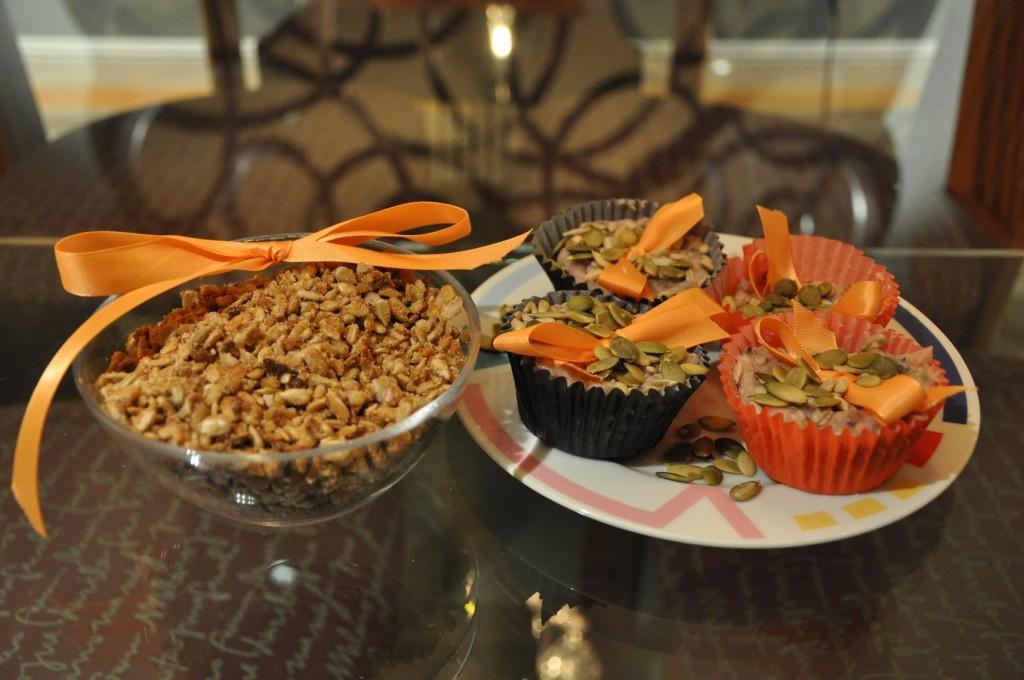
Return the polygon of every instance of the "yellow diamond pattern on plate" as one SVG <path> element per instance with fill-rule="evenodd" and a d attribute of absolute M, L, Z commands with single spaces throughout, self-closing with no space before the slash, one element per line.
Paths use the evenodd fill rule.
<path fill-rule="evenodd" d="M 899 477 L 890 482 L 889 487 L 887 491 L 891 494 L 902 500 L 907 500 L 921 490 L 922 486 L 920 483 L 909 477 Z"/>
<path fill-rule="evenodd" d="M 861 519 L 885 510 L 886 506 L 874 498 L 869 497 L 843 506 L 843 509 L 851 516 L 856 519 Z"/>
<path fill-rule="evenodd" d="M 817 512 L 798 515 L 794 515 L 793 519 L 802 530 L 807 531 L 825 528 L 837 525 L 838 523 L 832 515 L 827 512 Z"/>

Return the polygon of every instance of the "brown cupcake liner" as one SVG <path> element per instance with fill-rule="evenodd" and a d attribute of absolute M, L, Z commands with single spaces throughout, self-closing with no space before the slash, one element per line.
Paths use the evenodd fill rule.
<path fill-rule="evenodd" d="M 736 414 L 739 427 L 751 455 L 764 472 L 780 483 L 814 493 L 842 495 L 863 492 L 879 486 L 895 475 L 906 459 L 912 447 L 941 408 L 941 403 L 920 414 L 911 414 L 892 425 L 883 425 L 878 433 L 865 428 L 857 436 L 848 428 L 836 434 L 831 426 L 820 427 L 810 422 L 802 424 L 785 419 L 781 411 L 743 402 L 733 377 L 733 370 L 741 353 L 759 344 L 749 323 L 731 337 L 723 348 L 719 369 L 727 402 Z M 887 339 L 886 352 L 904 354 L 922 349 L 913 339 L 865 320 L 836 314 L 816 312 L 836 335 L 839 346 L 849 352 L 859 351 L 870 334 L 883 333 Z M 939 375 L 939 384 L 947 384 L 946 376 L 938 362 L 932 361 Z M 782 315 L 787 322 L 792 321 L 792 313 Z"/>
<path fill-rule="evenodd" d="M 556 377 L 536 359 L 509 353 L 509 358 L 517 394 L 517 404 L 521 420 L 530 431 L 545 443 L 577 456 L 595 459 L 625 459 L 639 456 L 654 446 L 663 436 L 686 401 L 703 382 L 706 376 L 692 376 L 686 381 L 659 391 L 605 389 L 599 384 L 590 385 L 561 376 Z M 511 316 L 530 302 L 545 299 L 555 305 L 580 292 L 570 289 L 524 300 L 506 313 L 500 331 L 509 331 Z M 627 301 L 612 295 L 594 294 L 597 299 L 616 302 L 633 313 L 640 313 L 650 308 L 649 304 Z M 698 356 L 701 365 L 710 366 L 710 360 L 705 350 L 699 346 L 690 350 Z"/>
<path fill-rule="evenodd" d="M 555 215 L 534 230 L 530 240 L 535 255 L 556 290 L 583 290 L 598 293 L 609 293 L 596 283 L 578 282 L 556 263 L 554 249 L 562 239 L 565 232 L 589 221 L 602 220 L 638 219 L 652 216 L 660 206 L 659 202 L 642 199 L 622 198 L 588 202 L 575 206 Z M 704 241 L 710 249 L 708 254 L 715 266 L 702 287 L 707 287 L 722 269 L 725 263 L 725 258 L 722 245 L 716 233 L 706 225 L 698 225 L 695 229 L 697 233 L 704 231 Z M 674 295 L 664 293 L 651 302 L 656 305 Z"/>

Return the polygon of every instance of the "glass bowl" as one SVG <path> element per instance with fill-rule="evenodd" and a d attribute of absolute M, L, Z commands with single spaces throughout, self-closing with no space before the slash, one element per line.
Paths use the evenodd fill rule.
<path fill-rule="evenodd" d="M 122 451 L 169 490 L 188 501 L 224 517 L 261 526 L 287 526 L 307 524 L 339 517 L 365 504 L 391 487 L 413 468 L 427 450 L 438 429 L 453 415 L 476 363 L 481 337 L 478 313 L 469 293 L 448 272 L 423 272 L 435 286 L 450 284 L 462 300 L 463 313 L 453 319 L 463 332 L 464 366 L 445 392 L 404 419 L 378 431 L 345 442 L 319 448 L 287 452 L 231 453 L 197 450 L 150 439 L 117 422 L 101 408 L 95 383 L 116 349 L 123 349 L 128 335 L 140 325 L 160 321 L 171 309 L 180 306 L 180 291 L 202 284 L 220 284 L 244 280 L 253 276 L 249 271 L 200 278 L 152 299 L 115 322 L 89 344 L 76 359 L 71 370 L 77 387 L 88 408 Z M 291 240 L 304 234 L 284 234 L 242 240 L 249 241 Z M 389 244 L 368 241 L 363 247 L 399 252 L 408 252 Z M 293 264 L 282 264 L 261 272 L 268 277 Z M 317 469 L 313 480 L 307 477 L 306 470 Z M 111 296 L 100 307 L 114 300 Z"/>

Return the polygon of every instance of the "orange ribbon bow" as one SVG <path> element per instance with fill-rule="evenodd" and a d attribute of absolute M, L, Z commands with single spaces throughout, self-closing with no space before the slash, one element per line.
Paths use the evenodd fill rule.
<path fill-rule="evenodd" d="M 242 242 L 106 231 L 84 232 L 64 238 L 54 246 L 62 283 L 67 291 L 82 296 L 120 295 L 96 312 L 67 339 L 49 363 L 34 390 L 21 423 L 14 456 L 12 492 L 37 533 L 46 536 L 38 495 L 38 468 L 39 450 L 48 409 L 62 377 L 81 350 L 113 321 L 153 297 L 194 279 L 239 270 L 257 272 L 279 263 L 323 262 L 338 263 L 362 263 L 378 267 L 421 270 L 471 269 L 500 259 L 524 241 L 529 232 L 497 243 L 458 252 L 423 254 L 380 252 L 358 246 L 368 240 L 398 237 L 429 246 L 449 243 L 472 232 L 468 213 L 458 206 L 432 202 L 414 202 L 396 206 L 342 222 L 293 241 L 263 242 Z M 423 233 L 404 234 L 421 227 L 444 224 L 450 225 Z"/>
<path fill-rule="evenodd" d="M 948 397 L 967 390 L 961 386 L 939 386 L 926 389 L 915 379 L 907 375 L 897 375 L 882 381 L 879 386 L 867 387 L 856 384 L 856 376 L 840 372 L 822 369 L 812 356 L 838 347 L 834 333 L 814 314 L 795 302 L 792 327 L 777 317 L 761 317 L 754 322 L 754 332 L 759 342 L 781 361 L 796 365 L 802 358 L 819 379 L 846 378 L 849 386 L 843 397 L 850 403 L 865 409 L 884 424 L 891 425 L 912 412 L 925 412 Z M 765 340 L 765 332 L 773 333 L 782 344 L 782 349 Z"/>
<path fill-rule="evenodd" d="M 611 266 L 604 269 L 597 281 L 604 288 L 616 294 L 633 299 L 653 299 L 653 292 L 647 284 L 648 277 L 631 262 L 631 258 L 664 250 L 681 239 L 700 222 L 704 215 L 701 197 L 694 193 L 688 195 L 677 201 L 662 205 L 649 220 L 639 240 L 627 253 Z"/>
<path fill-rule="evenodd" d="M 800 286 L 800 280 L 795 267 L 790 246 L 788 220 L 783 212 L 757 206 L 763 229 L 765 240 L 765 251 L 758 250 L 749 259 L 747 272 L 749 281 L 755 294 L 763 299 L 780 279 L 790 279 Z M 829 310 L 833 312 L 861 318 L 874 318 L 882 308 L 882 285 L 875 281 L 861 281 L 853 284 Z M 761 258 L 767 259 L 767 277 L 764 283 L 760 283 L 761 276 L 765 273 Z"/>
<path fill-rule="evenodd" d="M 711 318 L 726 312 L 700 289 L 689 289 L 678 294 L 654 308 L 635 317 L 629 325 L 618 330 L 617 334 L 633 342 L 645 340 L 657 341 L 669 347 L 688 347 L 725 338 L 729 335 Z M 595 360 L 594 348 L 610 343 L 610 339 L 601 340 L 584 331 L 557 322 L 539 324 L 503 333 L 494 339 L 494 346 L 496 350 L 527 356 L 552 359 L 563 365 L 587 365 Z"/>

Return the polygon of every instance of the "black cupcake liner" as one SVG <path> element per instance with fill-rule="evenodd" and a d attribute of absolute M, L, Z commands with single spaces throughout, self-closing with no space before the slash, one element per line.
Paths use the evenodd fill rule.
<path fill-rule="evenodd" d="M 547 444 L 577 456 L 595 459 L 625 459 L 639 456 L 651 448 L 662 438 L 683 405 L 703 382 L 706 376 L 691 376 L 687 381 L 656 391 L 605 389 L 600 385 L 589 385 L 555 376 L 534 358 L 508 353 L 517 395 L 517 404 L 521 420 L 532 433 Z M 509 330 L 512 315 L 530 302 L 545 299 L 554 304 L 561 303 L 579 291 L 570 289 L 524 300 L 507 312 L 502 321 L 501 332 Z M 633 302 L 608 294 L 593 294 L 598 300 L 615 302 L 634 313 L 640 313 L 650 308 L 650 304 Z M 690 350 L 699 356 L 701 365 L 710 366 L 710 360 L 706 351 L 699 346 Z"/>
<path fill-rule="evenodd" d="M 575 206 L 555 215 L 534 230 L 530 240 L 535 256 L 556 290 L 583 290 L 601 293 L 608 292 L 595 283 L 577 282 L 556 263 L 554 248 L 562 239 L 565 232 L 585 222 L 599 220 L 639 219 L 652 216 L 660 206 L 659 202 L 643 199 L 631 199 L 623 198 L 588 202 Z M 705 230 L 704 241 L 711 249 L 708 254 L 714 264 L 714 269 L 701 287 L 707 287 L 723 268 L 726 260 L 720 240 L 715 232 L 706 225 L 698 225 L 695 230 Z M 652 302 L 655 306 L 673 295 L 664 293 Z"/>

